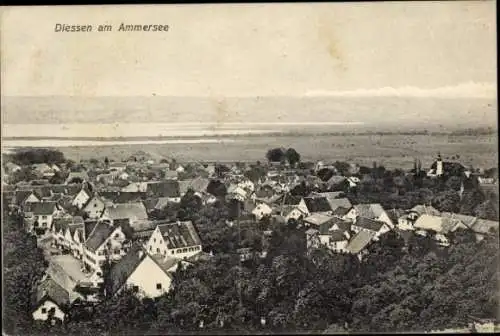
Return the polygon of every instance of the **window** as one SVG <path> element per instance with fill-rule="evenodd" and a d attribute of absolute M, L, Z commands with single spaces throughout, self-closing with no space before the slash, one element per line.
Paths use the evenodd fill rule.
<path fill-rule="evenodd" d="M 156 238 L 153 239 L 154 243 L 156 243 Z"/>
<path fill-rule="evenodd" d="M 160 253 L 160 249 L 158 247 L 156 250 L 157 253 Z"/>
<path fill-rule="evenodd" d="M 175 254 L 175 250 L 173 250 L 172 249 L 171 254 Z"/>
<path fill-rule="evenodd" d="M 94 203 L 94 208 L 98 206 L 96 205 L 98 204 Z"/>
<path fill-rule="evenodd" d="M 150 244 L 149 248 L 151 252 L 152 250 L 152 246 Z"/>
<path fill-rule="evenodd" d="M 132 288 L 133 292 L 136 293 L 139 291 L 139 287 L 134 285 Z"/>
<path fill-rule="evenodd" d="M 47 219 L 47 217 L 48 216 L 44 215 L 43 214 L 42 219 Z"/>
<path fill-rule="evenodd" d="M 47 309 L 46 308 L 42 308 L 41 311 L 42 314 L 46 314 L 47 313 Z"/>
<path fill-rule="evenodd" d="M 157 290 L 161 290 L 162 288 L 162 284 L 161 283 L 157 283 L 156 286 Z"/>
<path fill-rule="evenodd" d="M 119 232 L 118 234 L 117 232 L 114 236 L 114 238 L 119 238 L 120 236 Z"/>
<path fill-rule="evenodd" d="M 96 272 L 97 277 L 98 276 L 102 276 L 102 273 L 100 272 Z"/>

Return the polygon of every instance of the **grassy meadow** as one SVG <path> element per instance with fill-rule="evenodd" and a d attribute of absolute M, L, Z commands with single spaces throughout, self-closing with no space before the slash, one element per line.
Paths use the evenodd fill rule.
<path fill-rule="evenodd" d="M 91 146 L 58 147 L 67 157 L 76 161 L 93 158 L 102 159 L 106 157 L 116 161 L 120 161 L 139 151 L 144 151 L 150 154 L 156 160 L 163 158 L 174 158 L 178 161 L 215 161 L 224 162 L 265 160 L 266 151 L 270 148 L 281 146 L 295 148 L 301 155 L 303 160 L 339 160 L 356 162 L 363 165 L 371 166 L 374 161 L 389 168 L 411 168 L 415 158 L 421 159 L 423 167 L 430 166 L 439 151 L 444 159 L 457 159 L 464 164 L 487 168 L 498 166 L 498 140 L 496 135 L 468 136 L 433 135 L 354 135 L 348 136 L 326 135 L 311 136 L 307 135 L 295 135 L 273 136 L 264 135 L 260 136 L 240 137 L 231 138 L 232 142 L 218 143 L 192 143 L 186 144 L 180 143 L 158 144 Z"/>

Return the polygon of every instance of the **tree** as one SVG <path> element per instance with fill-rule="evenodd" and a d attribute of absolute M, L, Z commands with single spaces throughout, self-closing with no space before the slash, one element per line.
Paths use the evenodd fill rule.
<path fill-rule="evenodd" d="M 460 198 L 459 194 L 455 191 L 451 190 L 440 192 L 436 194 L 432 201 L 432 205 L 442 212 L 458 212 L 459 208 Z"/>
<path fill-rule="evenodd" d="M 451 176 L 447 179 L 446 184 L 446 186 L 447 188 L 455 191 L 459 191 L 462 183 L 461 178 L 457 176 Z"/>
<path fill-rule="evenodd" d="M 483 202 L 485 201 L 485 198 L 483 194 L 478 190 L 470 190 L 472 191 L 467 191 L 463 193 L 462 198 L 460 202 L 460 213 L 462 214 L 469 215 L 473 215 L 476 208 L 478 206 Z"/>
<path fill-rule="evenodd" d="M 300 162 L 300 158 L 301 158 L 300 154 L 293 148 L 289 148 L 284 154 L 287 160 L 290 164 L 291 166 L 295 166 L 296 164 Z"/>
<path fill-rule="evenodd" d="M 480 204 L 476 207 L 474 211 L 474 215 L 480 218 L 496 221 L 498 221 L 498 214 L 497 209 L 492 202 L 488 200 Z"/>
<path fill-rule="evenodd" d="M 211 180 L 208 185 L 207 188 L 207 192 L 215 196 L 220 197 L 225 197 L 227 193 L 227 189 L 225 185 L 221 181 L 217 180 Z"/>
<path fill-rule="evenodd" d="M 2 248 L 4 253 L 3 264 L 4 297 L 3 314 L 4 318 L 3 323 L 3 328 L 10 334 L 27 334 L 31 333 L 32 325 L 32 318 L 31 314 L 33 291 L 36 287 L 41 279 L 48 265 L 44 258 L 42 250 L 37 247 L 36 238 L 28 234 L 22 230 L 21 218 L 4 212 L 2 218 L 4 232 Z"/>
<path fill-rule="evenodd" d="M 272 148 L 274 149 L 269 149 L 267 153 L 266 152 L 266 157 L 269 162 L 281 162 L 285 159 L 286 159 L 284 150 L 281 148 Z"/>

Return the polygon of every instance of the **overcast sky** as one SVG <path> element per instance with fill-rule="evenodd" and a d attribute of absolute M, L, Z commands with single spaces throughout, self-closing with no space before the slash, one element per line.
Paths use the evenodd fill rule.
<path fill-rule="evenodd" d="M 386 95 L 395 94 L 423 96 L 429 95 L 496 96 L 496 11 L 494 1 L 468 2 L 285 4 L 150 6 L 131 6 L 32 8 L 22 7 L 3 9 L 1 22 L 2 78 L 1 88 L 3 96 L 48 96 L 59 95 L 82 96 L 249 96 L 291 95 L 295 96 L 334 95 Z M 115 31 L 103 33 L 54 33 L 55 23 L 68 24 L 112 24 Z M 121 22 L 128 24 L 169 24 L 170 32 L 116 32 Z"/>

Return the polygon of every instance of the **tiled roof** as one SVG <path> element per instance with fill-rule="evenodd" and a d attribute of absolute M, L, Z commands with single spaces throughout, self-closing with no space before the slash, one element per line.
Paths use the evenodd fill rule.
<path fill-rule="evenodd" d="M 431 230 L 435 231 L 439 233 L 445 234 L 451 230 L 457 225 L 459 224 L 459 220 L 446 217 L 435 216 L 426 214 L 422 214 L 416 221 L 414 225 L 415 228 L 425 230 Z"/>
<path fill-rule="evenodd" d="M 285 205 L 297 205 L 301 202 L 302 198 L 301 196 L 294 196 L 289 194 L 285 194 L 283 195 L 284 201 L 280 200 L 278 200 L 276 201 Z"/>
<path fill-rule="evenodd" d="M 345 181 L 347 178 L 343 176 L 335 175 L 333 176 L 326 182 L 330 185 L 334 185 L 339 184 Z"/>
<path fill-rule="evenodd" d="M 147 190 L 148 194 L 153 195 L 157 197 L 180 197 L 180 190 L 178 181 L 172 180 L 168 180 L 164 181 L 156 182 L 151 182 L 147 184 Z"/>
<path fill-rule="evenodd" d="M 18 190 L 16 191 L 15 192 L 15 202 L 17 205 L 21 205 L 33 192 L 32 190 Z"/>
<path fill-rule="evenodd" d="M 498 221 L 494 221 L 482 219 L 477 219 L 477 221 L 473 224 L 471 228 L 474 232 L 486 234 L 494 234 L 498 235 L 499 227 L 499 223 Z"/>
<path fill-rule="evenodd" d="M 380 221 L 364 217 L 359 217 L 358 215 L 355 225 L 362 228 L 375 232 L 378 232 L 382 227 L 385 223 Z"/>
<path fill-rule="evenodd" d="M 181 260 L 176 258 L 171 257 L 165 258 L 165 256 L 161 254 L 153 254 L 151 256 L 162 269 L 164 272 L 168 272 L 168 270 L 177 264 Z"/>
<path fill-rule="evenodd" d="M 111 292 L 114 294 L 125 284 L 127 280 L 137 268 L 145 258 L 149 257 L 158 265 L 160 269 L 164 271 L 167 276 L 171 276 L 167 272 L 157 260 L 147 253 L 139 243 L 134 243 L 125 256 L 121 259 L 112 267 L 110 271 L 111 287 Z"/>
<path fill-rule="evenodd" d="M 157 203 L 155 205 L 155 209 L 161 210 L 162 209 L 166 207 L 169 202 L 169 198 L 167 197 L 160 197 L 159 199 L 158 197 Z"/>
<path fill-rule="evenodd" d="M 141 244 L 135 243 L 130 249 L 125 256 L 118 261 L 110 270 L 111 290 L 113 294 L 117 292 L 126 282 L 129 277 L 146 257 L 147 255 L 146 251 L 139 245 Z"/>
<path fill-rule="evenodd" d="M 127 218 L 136 220 L 147 219 L 147 212 L 145 207 L 142 202 L 137 202 L 135 203 L 121 203 L 106 207 L 106 211 L 107 215 L 111 220 L 122 219 Z"/>
<path fill-rule="evenodd" d="M 184 181 L 178 181 L 179 187 L 179 191 L 181 195 L 183 195 L 189 190 L 191 182 L 191 180 L 186 180 Z"/>
<path fill-rule="evenodd" d="M 329 221 L 332 223 L 332 227 L 333 225 L 337 225 L 339 229 L 343 231 L 347 231 L 351 229 L 351 222 L 343 220 L 339 218 L 335 217 L 334 217 Z"/>
<path fill-rule="evenodd" d="M 99 222 L 96 220 L 85 220 L 84 225 L 84 229 L 85 239 L 87 239 L 90 235 L 97 224 Z"/>
<path fill-rule="evenodd" d="M 210 180 L 206 178 L 198 177 L 193 180 L 192 180 L 190 184 L 190 188 L 194 190 L 196 192 L 205 192 L 210 182 Z"/>
<path fill-rule="evenodd" d="M 350 253 L 356 254 L 360 252 L 367 247 L 375 235 L 375 232 L 369 231 L 360 231 L 350 240 L 346 248 Z"/>
<path fill-rule="evenodd" d="M 305 218 L 304 219 L 305 222 L 315 225 L 320 225 L 329 221 L 330 221 L 333 217 L 319 213 L 315 213 Z"/>
<path fill-rule="evenodd" d="M 35 202 L 37 203 L 32 203 L 30 206 L 30 211 L 34 213 L 34 215 L 49 215 L 53 214 L 56 209 L 56 202 Z"/>
<path fill-rule="evenodd" d="M 328 201 L 325 197 L 316 197 L 310 198 L 312 197 L 305 197 L 304 200 L 308 209 L 310 213 L 319 212 L 325 212 L 332 211 L 332 210 Z"/>
<path fill-rule="evenodd" d="M 147 211 L 151 211 L 151 210 L 155 209 L 155 207 L 158 202 L 158 199 L 160 198 L 155 197 L 153 198 L 148 198 L 142 201 Z"/>
<path fill-rule="evenodd" d="M 334 211 L 338 208 L 340 207 L 350 209 L 352 206 L 351 202 L 346 198 L 327 198 L 328 203 L 329 203 L 332 210 Z"/>
<path fill-rule="evenodd" d="M 89 179 L 89 177 L 86 171 L 81 171 L 79 172 L 70 172 L 66 180 L 66 183 L 70 183 L 71 182 L 75 179 L 79 179 L 83 181 L 88 181 Z"/>
<path fill-rule="evenodd" d="M 53 228 L 56 233 L 62 230 L 63 232 L 64 233 L 69 226 L 69 224 L 73 223 L 73 219 L 69 217 L 65 217 L 61 218 L 54 218 L 52 225 L 53 225 Z"/>
<path fill-rule="evenodd" d="M 62 287 L 49 277 L 48 277 L 40 283 L 37 289 L 37 296 L 36 294 L 37 303 L 41 303 L 41 300 L 45 298 L 49 298 L 59 306 L 61 307 L 70 302 L 69 293 Z"/>
<path fill-rule="evenodd" d="M 348 240 L 346 236 L 345 237 L 345 232 L 340 230 L 331 230 L 333 231 L 329 231 L 328 235 L 330 236 L 329 239 L 330 242 L 347 241 Z"/>
<path fill-rule="evenodd" d="M 85 246 L 89 251 L 95 252 L 106 240 L 110 236 L 114 230 L 113 226 L 99 221 L 90 234 L 88 238 L 85 242 Z"/>
<path fill-rule="evenodd" d="M 345 216 L 349 211 L 351 209 L 344 207 L 340 206 L 333 211 L 333 215 L 341 217 Z"/>
<path fill-rule="evenodd" d="M 372 219 L 378 218 L 381 214 L 385 211 L 380 204 L 376 203 L 372 203 L 370 204 L 359 204 L 354 206 L 355 208 L 358 212 L 358 216 L 364 217 Z"/>
<path fill-rule="evenodd" d="M 133 192 L 113 191 L 103 191 L 99 192 L 100 197 L 101 196 L 106 200 L 108 200 L 114 203 L 122 203 L 137 202 L 141 200 L 142 198 L 146 196 L 146 193 L 142 192 Z"/>
<path fill-rule="evenodd" d="M 183 222 L 179 222 L 160 224 L 157 226 L 165 239 L 168 248 L 171 249 L 200 245 L 201 241 L 198 234 L 191 221 L 187 221 Z"/>
<path fill-rule="evenodd" d="M 407 213 L 403 210 L 399 209 L 391 209 L 387 211 L 386 212 L 390 219 L 393 223 L 397 223 L 400 217 L 404 216 Z"/>
<path fill-rule="evenodd" d="M 431 206 L 427 205 L 418 205 L 409 210 L 418 213 L 419 215 L 426 214 L 430 215 L 439 216 L 440 214 L 440 212 L 438 210 Z"/>

